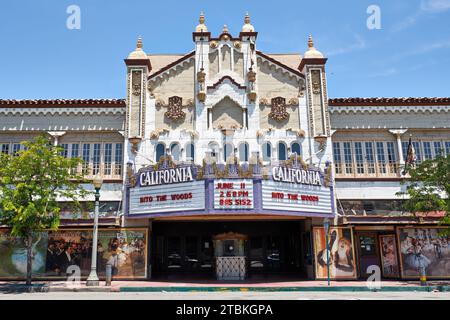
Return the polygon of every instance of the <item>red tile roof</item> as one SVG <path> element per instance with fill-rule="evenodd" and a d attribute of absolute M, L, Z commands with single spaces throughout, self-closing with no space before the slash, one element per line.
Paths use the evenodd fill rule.
<path fill-rule="evenodd" d="M 80 107 L 125 107 L 125 99 L 44 99 L 22 100 L 0 99 L 0 107 L 10 107 L 14 108 L 19 107 Z"/>
<path fill-rule="evenodd" d="M 350 97 L 348 98 L 339 98 L 329 99 L 329 105 L 332 106 L 418 106 L 441 105 L 450 105 L 450 97 L 418 97 L 392 98 L 376 97 L 370 98 Z"/>

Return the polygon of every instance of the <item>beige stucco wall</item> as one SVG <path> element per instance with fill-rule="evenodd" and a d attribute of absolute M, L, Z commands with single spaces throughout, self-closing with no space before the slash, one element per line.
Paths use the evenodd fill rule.
<path fill-rule="evenodd" d="M 298 97 L 299 87 L 298 81 L 295 77 L 291 77 L 287 74 L 282 72 L 274 67 L 271 67 L 266 63 L 259 59 L 258 60 L 257 84 L 258 90 L 258 94 L 259 98 L 265 98 L 269 100 L 272 98 L 280 96 L 286 98 L 287 102 L 290 98 Z"/>
<path fill-rule="evenodd" d="M 298 110 L 299 106 L 286 106 L 286 110 L 289 114 L 289 118 L 285 120 L 280 122 L 276 121 L 269 117 L 269 114 L 271 110 L 271 106 L 260 106 L 260 127 L 263 129 L 273 128 L 278 129 L 289 129 L 287 128 L 299 129 L 300 127 L 299 115 Z"/>
<path fill-rule="evenodd" d="M 159 77 L 156 79 L 151 81 L 151 85 L 154 89 L 153 90 L 154 96 L 155 94 L 155 99 L 162 99 L 166 103 L 168 102 L 168 98 L 174 96 L 179 96 L 183 98 L 183 101 L 194 98 L 194 73 L 195 69 L 194 65 L 194 61 L 192 58 L 189 63 L 187 63 L 181 68 L 177 68 L 170 72 L 168 76 Z"/>

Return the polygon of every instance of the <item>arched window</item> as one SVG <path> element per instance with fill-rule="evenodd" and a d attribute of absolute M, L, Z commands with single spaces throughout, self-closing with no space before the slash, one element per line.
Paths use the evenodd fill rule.
<path fill-rule="evenodd" d="M 283 142 L 279 142 L 278 145 L 278 160 L 286 160 L 287 158 L 287 148 L 285 143 Z"/>
<path fill-rule="evenodd" d="M 301 155 L 301 147 L 299 143 L 295 142 L 291 144 L 291 151 L 294 155 L 295 152 L 297 155 Z"/>
<path fill-rule="evenodd" d="M 157 163 L 160 159 L 160 157 L 165 155 L 165 145 L 162 143 L 158 143 L 156 146 L 156 161 Z"/>
<path fill-rule="evenodd" d="M 223 151 L 224 157 L 224 162 L 226 162 L 229 156 L 233 153 L 234 149 L 234 147 L 232 143 L 225 143 L 224 146 L 224 153 Z"/>
<path fill-rule="evenodd" d="M 172 143 L 170 147 L 170 153 L 174 161 L 179 161 L 180 159 L 180 152 L 181 154 L 180 145 L 177 143 Z"/>
<path fill-rule="evenodd" d="M 247 162 L 249 158 L 249 148 L 248 143 L 244 142 L 245 143 L 241 143 L 239 147 L 239 155 L 240 161 L 242 161 Z"/>
<path fill-rule="evenodd" d="M 194 144 L 192 143 L 188 143 L 186 146 L 186 160 L 191 161 L 195 161 L 195 153 Z"/>
<path fill-rule="evenodd" d="M 270 161 L 271 157 L 271 144 L 268 142 L 264 142 L 262 146 L 262 153 L 263 161 Z"/>

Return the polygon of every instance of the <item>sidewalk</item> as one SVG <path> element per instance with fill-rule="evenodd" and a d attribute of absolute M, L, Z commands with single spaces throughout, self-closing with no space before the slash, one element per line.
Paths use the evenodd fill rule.
<path fill-rule="evenodd" d="M 111 286 L 105 286 L 105 282 L 101 281 L 99 287 L 87 287 L 84 280 L 78 286 L 69 284 L 63 281 L 39 281 L 33 282 L 31 292 L 214 292 L 221 291 L 225 292 L 236 291 L 257 291 L 264 292 L 283 291 L 316 292 L 331 291 L 341 292 L 370 291 L 419 291 L 423 292 L 440 291 L 450 292 L 450 281 L 428 281 L 427 286 L 420 286 L 420 281 L 381 281 L 381 288 L 368 288 L 366 281 L 331 281 L 330 286 L 328 286 L 326 281 L 281 281 L 277 282 L 269 281 L 251 281 L 231 282 L 208 280 L 195 280 L 190 281 L 113 281 Z M 24 282 L 10 281 L 0 282 L 0 292 L 6 293 L 29 292 L 29 288 L 25 286 Z"/>

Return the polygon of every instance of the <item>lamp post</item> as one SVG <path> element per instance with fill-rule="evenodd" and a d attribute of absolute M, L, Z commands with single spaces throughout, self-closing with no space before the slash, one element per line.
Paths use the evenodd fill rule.
<path fill-rule="evenodd" d="M 97 275 L 97 269 L 96 271 L 97 263 L 97 255 L 98 221 L 99 207 L 100 189 L 103 183 L 102 179 L 98 176 L 93 179 L 93 183 L 95 190 L 95 198 L 94 221 L 93 236 L 92 249 L 91 266 L 91 270 L 86 282 L 86 286 L 99 286 L 99 279 Z"/>
<path fill-rule="evenodd" d="M 330 224 L 330 220 L 327 218 L 325 218 L 323 222 L 325 235 L 326 247 L 326 256 L 327 274 L 327 285 L 330 286 L 330 273 L 329 248 L 329 241 L 328 237 Z"/>

